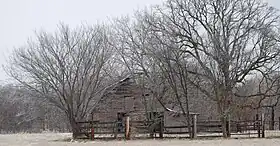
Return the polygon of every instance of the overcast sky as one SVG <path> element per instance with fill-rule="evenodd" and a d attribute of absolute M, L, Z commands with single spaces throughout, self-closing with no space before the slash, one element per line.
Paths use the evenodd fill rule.
<path fill-rule="evenodd" d="M 20 46 L 25 44 L 28 38 L 33 36 L 35 30 L 43 29 L 48 31 L 52 31 L 56 29 L 58 23 L 62 22 L 69 25 L 74 27 L 82 23 L 94 24 L 99 21 L 105 21 L 109 18 L 124 15 L 131 14 L 135 10 L 141 9 L 147 6 L 155 4 L 159 4 L 163 2 L 163 0 L 0 0 L 0 62 L 1 66 L 6 64 L 6 61 L 12 51 L 12 49 Z M 280 9 L 280 0 L 266 0 L 273 6 Z M 5 81 L 9 80 L 7 76 L 1 67 L 0 70 L 0 81 L 6 80 Z"/>

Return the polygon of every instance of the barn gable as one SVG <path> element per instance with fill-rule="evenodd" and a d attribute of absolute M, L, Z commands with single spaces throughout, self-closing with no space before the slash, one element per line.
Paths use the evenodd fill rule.
<path fill-rule="evenodd" d="M 119 113 L 124 113 L 132 115 L 136 115 L 135 120 L 145 119 L 145 114 L 148 109 L 149 103 L 152 99 L 152 97 L 150 91 L 146 88 L 141 87 L 141 86 L 136 83 L 134 78 L 130 76 L 123 79 L 119 81 L 107 89 L 106 93 L 101 99 L 92 113 L 92 116 L 93 120 L 98 120 L 104 121 L 109 120 L 113 120 L 117 119 L 118 112 Z"/>

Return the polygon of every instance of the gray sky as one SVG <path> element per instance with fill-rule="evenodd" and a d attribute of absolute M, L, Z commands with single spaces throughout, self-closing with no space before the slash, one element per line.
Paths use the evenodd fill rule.
<path fill-rule="evenodd" d="M 105 21 L 109 18 L 130 14 L 135 10 L 145 8 L 145 6 L 162 3 L 163 0 L 0 0 L 0 65 L 6 64 L 7 59 L 11 53 L 13 48 L 19 47 L 25 44 L 28 38 L 34 36 L 34 31 L 42 29 L 49 31 L 54 31 L 59 23 L 62 22 L 71 26 L 74 27 L 82 23 L 93 24 L 99 21 Z M 2 66 L 0 69 L 0 82 L 9 81 L 8 77 L 3 70 Z"/>
<path fill-rule="evenodd" d="M 6 64 L 6 61 L 12 51 L 12 49 L 20 46 L 24 45 L 28 38 L 33 36 L 35 30 L 43 29 L 49 31 L 54 31 L 56 28 L 58 23 L 62 22 L 69 25 L 74 27 L 82 23 L 94 24 L 99 21 L 104 21 L 109 18 L 124 15 L 131 13 L 135 10 L 140 9 L 153 4 L 159 4 L 163 2 L 163 0 L 0 0 L 0 64 L 2 65 Z M 8 77 L 5 73 L 1 67 L 0 69 L 0 81 L 9 81 Z M 266 0 L 273 6 L 280 9 L 280 0 Z"/>

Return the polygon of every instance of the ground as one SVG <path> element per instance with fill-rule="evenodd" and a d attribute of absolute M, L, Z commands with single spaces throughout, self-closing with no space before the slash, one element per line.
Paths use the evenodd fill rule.
<path fill-rule="evenodd" d="M 70 142 L 65 140 L 70 138 L 71 136 L 70 134 L 52 133 L 43 133 L 41 134 L 16 134 L 0 135 L 0 146 L 92 146 L 96 145 L 101 146 L 132 146 L 130 145 L 137 146 L 181 146 L 185 145 L 192 146 L 279 146 L 280 142 L 280 139 L 259 139 L 255 138 L 251 139 L 223 139 L 199 140 L 180 140 L 176 139 L 168 140 L 142 140 L 120 141 L 100 141 L 80 142 L 74 141 Z"/>

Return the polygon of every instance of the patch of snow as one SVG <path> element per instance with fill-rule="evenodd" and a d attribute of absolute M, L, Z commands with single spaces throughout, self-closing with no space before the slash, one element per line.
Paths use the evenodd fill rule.
<path fill-rule="evenodd" d="M 258 138 L 250 139 L 226 139 L 218 138 L 211 140 L 193 140 L 183 139 L 181 140 L 177 139 L 155 140 L 144 140 L 116 141 L 118 140 L 110 141 L 76 141 L 74 140 L 70 141 L 71 133 L 52 133 L 30 134 L 26 134 L 22 133 L 20 134 L 14 134 L 0 135 L 0 146 L 90 146 L 94 145 L 103 146 L 133 146 L 131 145 L 140 146 L 183 146 L 187 145 L 196 146 L 252 146 L 250 145 L 259 146 L 278 146 L 280 142 L 280 139 L 256 139 Z M 280 132 L 274 132 L 267 131 L 269 136 L 269 133 L 273 133 L 273 135 L 280 134 Z M 69 139 L 68 142 L 64 139 Z"/>

